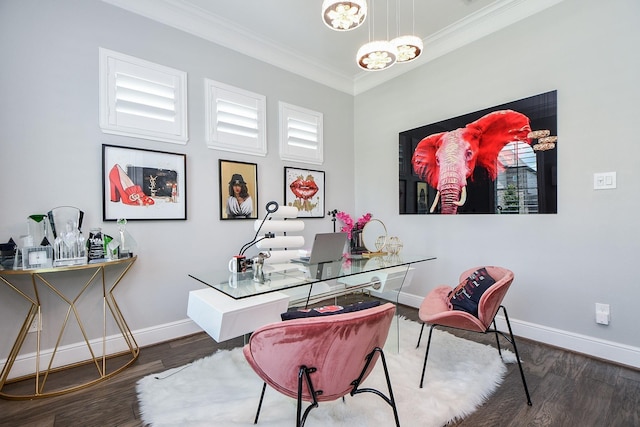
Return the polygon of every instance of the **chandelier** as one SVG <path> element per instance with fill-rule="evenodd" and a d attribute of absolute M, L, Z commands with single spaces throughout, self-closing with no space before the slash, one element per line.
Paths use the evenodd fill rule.
<path fill-rule="evenodd" d="M 356 60 L 358 67 L 368 71 L 375 71 L 387 69 L 396 63 L 406 63 L 419 57 L 424 48 L 422 39 L 414 35 L 406 35 L 400 36 L 400 0 L 396 0 L 396 23 L 397 37 L 389 41 L 389 0 L 386 1 L 387 11 L 387 40 L 371 40 L 375 37 L 374 0 L 371 1 L 371 19 L 369 19 L 369 42 L 361 46 L 357 51 Z M 324 0 L 322 7 L 323 22 L 330 28 L 337 31 L 348 31 L 359 27 L 365 20 L 368 12 L 366 0 L 350 1 Z M 413 10 L 412 9 L 413 30 L 415 35 L 415 0 L 412 0 Z"/>
<path fill-rule="evenodd" d="M 396 7 L 396 15 L 397 23 L 396 28 L 398 32 L 398 36 L 390 42 L 395 45 L 398 51 L 398 55 L 397 62 L 404 63 L 414 60 L 422 53 L 423 47 L 423 42 L 420 37 L 413 35 L 407 35 L 401 36 L 399 35 L 400 29 L 400 17 L 399 0 L 397 0 Z M 412 0 L 412 34 L 415 34 L 415 0 Z"/>
<path fill-rule="evenodd" d="M 323 0 L 322 9 L 323 22 L 330 28 L 337 31 L 347 31 L 352 30 L 360 26 L 365 21 L 367 13 L 367 5 L 366 0 L 343 1 L 333 0 Z"/>
<path fill-rule="evenodd" d="M 390 67 L 396 63 L 398 59 L 398 49 L 393 43 L 383 40 L 372 41 L 361 46 L 357 53 L 356 57 L 358 65 L 361 68 L 368 71 L 373 71 L 382 70 Z"/>
<path fill-rule="evenodd" d="M 421 53 L 423 49 L 423 44 L 422 40 L 418 37 L 413 35 L 404 35 L 406 36 L 401 36 L 394 39 L 391 42 L 396 48 L 398 52 L 397 62 L 401 63 L 405 63 L 413 60 L 417 58 Z"/>

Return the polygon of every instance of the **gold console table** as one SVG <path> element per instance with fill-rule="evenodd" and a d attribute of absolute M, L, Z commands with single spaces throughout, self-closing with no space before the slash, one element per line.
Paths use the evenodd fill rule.
<path fill-rule="evenodd" d="M 136 261 L 137 256 L 113 261 L 74 266 L 26 270 L 0 270 L 0 281 L 18 294 L 20 298 L 27 301 L 28 311 L 0 374 L 0 397 L 8 399 L 30 399 L 60 395 L 84 388 L 104 380 L 122 371 L 134 362 L 139 354 L 139 348 L 128 325 L 125 320 L 113 294 L 114 290 Z M 35 372 L 24 376 L 9 379 L 9 375 L 27 339 L 31 325 L 35 321 L 42 326 L 43 311 L 48 308 L 42 306 L 44 290 L 49 292 L 66 305 L 66 312 L 63 319 L 58 319 L 62 325 L 58 333 L 48 361 L 43 362 L 41 332 L 40 327 L 35 333 Z M 56 353 L 60 350 L 65 332 L 72 323 L 70 319 L 75 319 L 82 337 L 82 343 L 91 356 L 86 360 L 63 366 L 54 366 Z M 91 291 L 100 295 L 102 308 L 102 336 L 92 342 L 82 321 L 78 303 L 88 297 Z M 55 373 L 84 365 L 91 366 L 89 376 L 86 371 L 77 378 L 83 378 L 71 386 L 67 380 L 62 387 L 48 387 L 48 379 Z M 126 349 L 112 354 L 107 354 L 107 330 L 108 322 L 116 325 L 118 339 L 123 337 Z M 33 388 L 17 388 L 15 392 L 6 390 L 8 386 L 24 382 L 33 383 Z M 82 285 L 69 284 L 69 276 L 79 276 L 89 277 Z M 58 285 L 54 284 L 55 279 L 65 279 L 59 281 Z"/>

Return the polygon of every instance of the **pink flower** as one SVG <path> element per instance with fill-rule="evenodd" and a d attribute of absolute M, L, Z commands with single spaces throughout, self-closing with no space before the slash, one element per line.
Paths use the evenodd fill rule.
<path fill-rule="evenodd" d="M 368 213 L 360 217 L 355 224 L 354 221 L 350 215 L 342 211 L 341 211 L 336 214 L 336 218 L 340 220 L 344 224 L 341 228 L 340 231 L 348 233 L 348 238 L 351 239 L 353 230 L 360 230 L 372 219 L 372 214 Z"/>
<path fill-rule="evenodd" d="M 371 220 L 372 216 L 372 214 L 371 213 L 367 213 L 358 219 L 356 226 L 357 229 L 363 229 L 366 224 L 367 223 Z"/>
<path fill-rule="evenodd" d="M 341 227 L 340 231 L 345 232 L 348 234 L 348 238 L 351 239 L 351 231 L 353 227 L 354 223 L 353 220 L 350 215 L 344 212 L 341 211 L 336 214 L 336 218 L 340 220 L 344 225 Z"/>

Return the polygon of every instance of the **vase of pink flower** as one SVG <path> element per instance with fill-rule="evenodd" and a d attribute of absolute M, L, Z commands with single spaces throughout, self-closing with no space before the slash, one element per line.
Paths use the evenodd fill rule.
<path fill-rule="evenodd" d="M 372 217 L 371 213 L 367 213 L 361 216 L 358 220 L 354 222 L 353 218 L 347 213 L 341 211 L 336 214 L 336 218 L 340 220 L 343 224 L 340 231 L 347 233 L 350 244 L 350 254 L 360 254 L 366 251 L 362 241 L 362 231 L 365 225 L 370 221 Z"/>

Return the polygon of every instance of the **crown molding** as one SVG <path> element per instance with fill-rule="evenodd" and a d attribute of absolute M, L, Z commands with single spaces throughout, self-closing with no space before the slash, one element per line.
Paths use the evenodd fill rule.
<path fill-rule="evenodd" d="M 423 39 L 424 47 L 422 55 L 414 61 L 404 64 L 397 64 L 382 72 L 372 72 L 362 71 L 354 78 L 353 87 L 354 96 L 379 85 L 462 47 L 538 13 L 563 1 L 564 0 L 498 0 L 490 5 L 462 19 Z"/>
<path fill-rule="evenodd" d="M 360 71 L 355 75 L 346 75 L 337 70 L 319 62 L 311 56 L 284 48 L 276 42 L 217 16 L 184 0 L 101 0 L 104 2 L 137 14 L 233 50 L 340 91 L 353 95 L 357 95 L 444 55 L 559 3 L 564 0 L 497 0 L 490 5 L 462 19 L 424 39 L 424 52 L 418 59 L 410 63 L 397 65 L 383 71 L 375 72 Z"/>
<path fill-rule="evenodd" d="M 346 93 L 353 94 L 353 77 L 319 63 L 310 56 L 288 50 L 271 40 L 240 27 L 235 23 L 223 19 L 203 9 L 182 0 L 101 0 L 104 2 L 161 23 L 270 64 Z"/>

